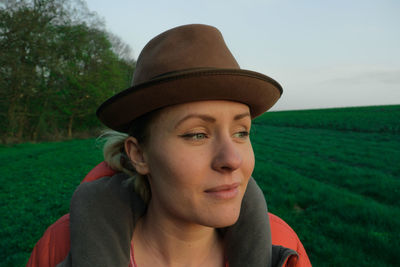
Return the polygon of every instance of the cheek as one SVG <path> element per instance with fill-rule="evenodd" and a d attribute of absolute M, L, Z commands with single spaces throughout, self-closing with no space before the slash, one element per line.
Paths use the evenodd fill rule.
<path fill-rule="evenodd" d="M 251 175 L 254 169 L 255 163 L 255 157 L 253 149 L 251 144 L 250 143 L 250 148 L 248 153 L 249 153 L 248 155 L 249 161 L 248 165 L 250 173 L 250 175 Z"/>
<path fill-rule="evenodd" d="M 242 152 L 243 158 L 243 162 L 241 168 L 244 179 L 247 179 L 246 182 L 248 181 L 253 172 L 255 164 L 255 158 L 253 149 L 251 144 L 249 141 L 248 147 L 244 148 L 244 149 Z"/>
<path fill-rule="evenodd" d="M 151 175 L 151 182 L 154 187 L 163 190 L 162 186 L 172 191 L 178 191 L 182 192 L 200 190 L 201 186 L 201 181 L 195 177 L 201 177 L 203 172 L 207 170 L 208 164 L 206 161 L 207 157 L 204 153 L 194 151 L 178 145 L 160 144 L 153 151 L 148 159 L 150 175 Z"/>
<path fill-rule="evenodd" d="M 201 161 L 207 158 L 206 156 L 186 150 L 176 146 L 170 147 L 167 145 L 162 145 L 153 153 L 149 159 L 150 176 L 149 178 L 152 194 L 152 200 L 155 206 L 161 209 L 159 212 L 165 212 L 177 218 L 195 218 L 202 206 L 204 200 L 202 197 L 205 184 L 205 177 L 210 176 L 207 172 L 210 168 L 206 166 L 206 163 Z"/>

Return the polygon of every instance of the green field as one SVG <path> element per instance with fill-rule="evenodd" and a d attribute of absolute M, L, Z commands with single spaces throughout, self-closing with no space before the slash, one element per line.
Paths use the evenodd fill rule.
<path fill-rule="evenodd" d="M 270 112 L 255 120 L 251 136 L 256 156 L 256 168 L 253 174 L 264 191 L 270 210 L 288 222 L 300 237 L 314 266 L 398 266 L 400 260 L 400 106 L 390 106 L 302 111 Z M 24 144 L 0 148 L 0 266 L 25 266 L 34 245 L 47 227 L 62 215 L 68 212 L 69 200 L 75 188 L 87 172 L 102 159 L 101 150 L 96 147 L 94 139 L 51 143 Z"/>

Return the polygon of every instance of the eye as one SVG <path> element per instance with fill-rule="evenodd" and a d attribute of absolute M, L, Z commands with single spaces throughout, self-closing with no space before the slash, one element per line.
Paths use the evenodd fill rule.
<path fill-rule="evenodd" d="M 234 137 L 235 137 L 243 139 L 247 138 L 249 136 L 249 132 L 247 131 L 241 131 L 236 133 L 235 132 Z"/>
<path fill-rule="evenodd" d="M 207 135 L 206 133 L 188 133 L 190 134 L 185 134 L 180 137 L 182 137 L 189 140 L 201 140 L 209 137 Z"/>

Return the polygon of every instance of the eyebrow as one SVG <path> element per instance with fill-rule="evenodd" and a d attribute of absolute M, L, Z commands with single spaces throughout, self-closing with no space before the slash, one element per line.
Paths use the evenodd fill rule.
<path fill-rule="evenodd" d="M 246 113 L 239 114 L 234 117 L 235 122 L 236 121 L 246 117 L 250 117 L 251 119 L 250 113 L 248 112 L 244 112 Z"/>
<path fill-rule="evenodd" d="M 192 118 L 198 118 L 206 122 L 214 123 L 217 120 L 213 117 L 208 115 L 202 114 L 189 114 L 180 120 L 175 126 L 175 128 L 176 128 L 185 121 Z M 249 112 L 245 112 L 247 113 L 238 114 L 234 116 L 233 120 L 235 121 L 240 120 L 246 117 L 251 117 Z"/>

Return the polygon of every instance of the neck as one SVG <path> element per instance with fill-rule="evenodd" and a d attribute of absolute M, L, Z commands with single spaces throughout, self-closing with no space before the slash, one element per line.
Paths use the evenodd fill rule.
<path fill-rule="evenodd" d="M 222 241 L 215 228 L 208 227 L 194 224 L 186 223 L 180 220 L 174 219 L 161 212 L 150 203 L 146 215 L 140 220 L 135 228 L 134 236 L 135 260 L 139 267 L 154 266 L 185 266 L 189 267 L 200 266 L 222 266 L 223 260 L 223 252 Z"/>

